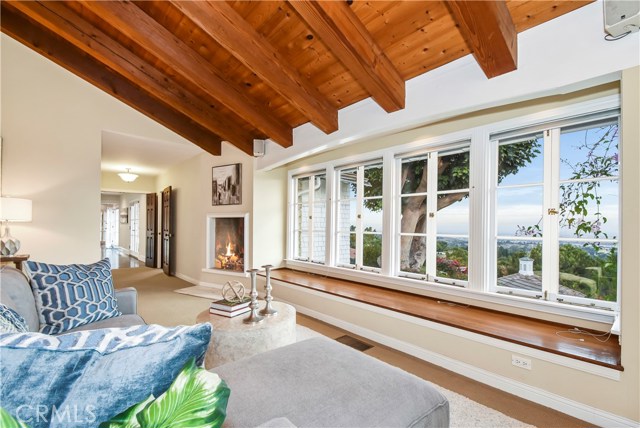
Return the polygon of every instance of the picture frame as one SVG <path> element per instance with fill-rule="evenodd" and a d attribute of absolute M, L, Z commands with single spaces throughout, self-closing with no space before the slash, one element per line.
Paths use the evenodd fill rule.
<path fill-rule="evenodd" d="M 242 204 L 242 163 L 224 165 L 212 167 L 212 206 L 231 205 L 238 205 Z"/>

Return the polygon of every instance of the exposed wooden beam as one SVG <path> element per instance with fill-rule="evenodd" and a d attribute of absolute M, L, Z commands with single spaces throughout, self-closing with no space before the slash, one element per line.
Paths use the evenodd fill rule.
<path fill-rule="evenodd" d="M 213 155 L 221 155 L 221 138 L 202 127 L 188 117 L 177 112 L 160 100 L 141 90 L 135 85 L 59 36 L 22 14 L 5 1 L 1 1 L 1 8 L 2 18 L 1 22 L 2 32 L 17 40 L 42 55 L 137 110 L 192 142 Z"/>
<path fill-rule="evenodd" d="M 495 77 L 517 69 L 517 32 L 511 16 L 504 0 L 478 1 L 452 0 L 446 2 L 459 26 L 461 32 L 471 49 L 476 60 L 488 78 Z"/>
<path fill-rule="evenodd" d="M 41 25 L 62 37 L 84 52 L 112 69 L 153 96 L 159 98 L 179 112 L 191 118 L 213 133 L 219 136 L 252 155 L 252 140 L 256 137 L 230 120 L 226 121 L 217 114 L 208 103 L 181 89 L 172 80 L 165 77 L 157 70 L 79 16 L 59 2 L 20 2 L 8 1 L 12 6 Z"/>
<path fill-rule="evenodd" d="M 338 130 L 338 110 L 304 77 L 259 33 L 248 23 L 226 1 L 189 1 L 171 0 L 172 5 L 179 10 L 194 23 L 242 63 L 250 69 L 268 85 L 280 94 L 320 129 L 327 134 Z"/>
<path fill-rule="evenodd" d="M 190 81 L 238 115 L 246 120 L 273 140 L 284 147 L 292 146 L 292 128 L 287 124 L 240 91 L 234 84 L 225 80 L 214 67 L 183 41 L 178 38 L 140 9 L 133 3 L 121 1 L 82 1 L 82 5 L 118 29 L 121 33 L 174 70 L 184 78 Z"/>
<path fill-rule="evenodd" d="M 322 41 L 331 52 L 335 55 L 378 104 L 388 112 L 392 112 L 404 108 L 405 100 L 405 83 L 403 78 L 373 38 L 364 25 L 350 8 L 345 1 L 289 0 L 289 3 Z"/>

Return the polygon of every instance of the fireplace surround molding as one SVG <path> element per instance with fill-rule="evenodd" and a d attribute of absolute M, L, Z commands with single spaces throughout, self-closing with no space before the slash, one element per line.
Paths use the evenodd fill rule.
<path fill-rule="evenodd" d="M 206 256 L 204 272 L 227 275 L 234 275 L 246 277 L 250 259 L 249 254 L 248 231 L 249 213 L 235 212 L 237 213 L 209 213 L 206 217 Z"/>

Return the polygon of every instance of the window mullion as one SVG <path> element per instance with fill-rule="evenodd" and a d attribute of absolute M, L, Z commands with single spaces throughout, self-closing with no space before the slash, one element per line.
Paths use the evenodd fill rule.
<path fill-rule="evenodd" d="M 394 238 L 395 230 L 396 218 L 394 208 L 394 191 L 396 188 L 394 178 L 398 171 L 394 167 L 397 163 L 392 153 L 388 151 L 383 157 L 383 185 L 382 200 L 383 212 L 382 210 L 383 220 L 381 266 L 381 274 L 392 276 L 396 269 L 395 264 L 396 243 Z"/>
<path fill-rule="evenodd" d="M 309 203 L 308 226 L 308 248 L 307 252 L 308 256 L 308 261 L 313 261 L 313 250 L 314 246 L 313 231 L 314 212 L 315 204 L 314 196 L 315 192 L 315 175 L 311 175 L 309 178 Z"/>
<path fill-rule="evenodd" d="M 544 200 L 543 225 L 543 273 L 542 290 L 547 299 L 551 299 L 558 293 L 559 263 L 559 219 L 558 215 L 559 207 L 559 182 L 560 160 L 560 128 L 555 128 L 544 132 Z"/>
<path fill-rule="evenodd" d="M 326 217 L 325 232 L 325 264 L 329 266 L 336 266 L 336 252 L 334 246 L 337 245 L 335 238 L 337 229 L 337 219 L 336 221 L 337 211 L 334 207 L 334 204 L 337 198 L 337 190 L 334 188 L 335 176 L 334 168 L 331 166 L 326 168 L 325 172 L 326 182 L 325 213 Z"/>
<path fill-rule="evenodd" d="M 356 269 L 361 269 L 363 265 L 363 223 L 362 219 L 364 199 L 363 200 L 364 188 L 364 166 L 357 167 L 356 182 L 357 189 L 356 194 L 356 265 Z"/>
<path fill-rule="evenodd" d="M 438 152 L 431 152 L 428 157 L 427 166 L 427 182 L 427 202 L 426 237 L 426 273 L 432 276 L 436 275 L 436 259 L 437 247 L 436 243 L 437 211 L 438 157 Z"/>

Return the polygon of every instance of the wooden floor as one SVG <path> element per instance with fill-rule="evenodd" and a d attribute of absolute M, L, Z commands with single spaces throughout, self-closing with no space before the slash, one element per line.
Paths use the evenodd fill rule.
<path fill-rule="evenodd" d="M 121 250 L 117 248 L 108 248 L 102 247 L 102 259 L 107 258 L 109 259 L 112 269 L 127 268 L 134 268 L 144 266 L 137 258 L 130 256 L 126 254 Z"/>
<path fill-rule="evenodd" d="M 607 341 L 601 341 L 587 334 L 572 334 L 571 326 L 465 305 L 458 304 L 428 297 L 403 292 L 289 269 L 276 269 L 271 272 L 271 279 L 307 288 L 387 309 L 506 341 L 618 370 L 623 370 L 621 363 L 621 348 L 617 336 L 611 335 Z M 590 332 L 594 334 L 602 334 L 602 332 Z"/>
<path fill-rule="evenodd" d="M 334 339 L 347 335 L 357 339 L 371 346 L 363 352 L 422 378 L 498 411 L 518 420 L 540 428 L 574 428 L 593 427 L 594 425 L 546 407 L 518 397 L 460 375 L 391 348 L 382 345 L 307 316 L 297 313 L 297 323 Z M 499 428 L 497 427 L 482 427 L 486 428 Z"/>

